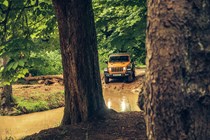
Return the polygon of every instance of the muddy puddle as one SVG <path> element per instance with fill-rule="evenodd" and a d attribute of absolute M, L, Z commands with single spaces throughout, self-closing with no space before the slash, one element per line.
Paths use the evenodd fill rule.
<path fill-rule="evenodd" d="M 59 126 L 60 123 L 63 115 L 63 112 L 64 108 L 60 108 L 56 109 L 42 112 L 28 114 L 24 115 L 16 116 L 0 116 L 0 140 L 12 138 L 15 139 L 19 139 L 27 135 L 30 135 L 34 133 L 38 133 L 41 130 Z M 135 94 L 128 91 L 112 91 L 108 89 L 106 89 L 102 92 L 104 92 L 104 97 L 106 104 L 108 108 L 111 108 L 119 112 L 132 111 L 139 111 L 139 109 L 137 105 L 138 94 Z"/>
<path fill-rule="evenodd" d="M 53 110 L 35 113 L 28 114 L 24 115 L 16 116 L 0 116 L 0 138 L 1 140 L 10 138 L 19 139 L 27 135 L 29 135 L 41 131 L 39 130 L 55 127 L 59 125 L 62 117 L 63 115 L 63 108 L 58 108 L 60 109 L 55 109 Z"/>
<path fill-rule="evenodd" d="M 125 92 L 127 91 L 118 91 L 118 92 L 106 89 L 102 92 L 104 92 L 104 96 L 105 102 L 108 108 L 111 108 L 117 111 L 118 112 L 135 111 L 140 111 L 138 105 L 137 107 L 138 94 L 130 93 L 129 91 Z"/>

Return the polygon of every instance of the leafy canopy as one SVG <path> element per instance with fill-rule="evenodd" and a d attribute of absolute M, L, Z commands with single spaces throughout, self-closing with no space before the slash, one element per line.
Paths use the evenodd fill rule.
<path fill-rule="evenodd" d="M 24 77 L 26 73 L 30 72 L 36 75 L 61 73 L 62 71 L 61 58 L 59 48 L 59 39 L 56 21 L 52 5 L 51 0 L 0 0 L 0 57 L 8 61 L 4 66 L 0 67 L 0 79 L 5 79 L 0 81 L 2 84 L 8 84 L 20 78 Z M 100 63 L 103 64 L 108 57 L 108 54 L 115 52 L 120 52 L 125 51 L 130 53 L 137 62 L 144 64 L 145 58 L 145 39 L 146 17 L 146 0 L 141 1 L 137 0 L 93 0 L 93 5 L 95 17 Z"/>
<path fill-rule="evenodd" d="M 41 45 L 37 45 L 37 42 L 50 40 L 49 39 L 50 36 L 55 36 L 54 32 L 56 28 L 56 21 L 53 10 L 52 5 L 50 0 L 20 0 L 16 1 L 12 0 L 0 0 L 0 57 L 7 61 L 4 66 L 0 67 L 0 73 L 1 83 L 5 84 L 9 84 L 11 82 L 15 81 L 19 78 L 24 77 L 27 72 L 28 74 L 28 69 L 31 65 L 31 61 L 27 61 L 31 58 L 31 52 L 37 51 L 43 49 Z"/>

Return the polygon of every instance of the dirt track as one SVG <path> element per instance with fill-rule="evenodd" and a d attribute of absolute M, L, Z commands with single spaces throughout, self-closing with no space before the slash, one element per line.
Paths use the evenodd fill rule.
<path fill-rule="evenodd" d="M 133 92 L 134 93 L 139 93 L 140 90 L 142 86 L 142 83 L 144 79 L 145 69 L 138 69 L 140 68 L 136 69 L 136 78 L 133 82 L 129 83 L 124 83 L 122 79 L 115 79 L 111 80 L 109 84 L 105 84 L 104 79 L 103 73 L 101 76 L 103 89 L 107 89 L 107 88 L 111 90 L 118 91 L 124 90 Z M 51 85 L 47 85 L 47 87 L 43 81 L 43 83 L 39 83 L 39 81 L 36 81 L 31 84 L 23 85 L 19 84 L 17 85 L 13 85 L 14 93 L 15 94 L 20 94 L 21 92 L 25 93 L 29 93 L 34 91 L 35 92 L 42 92 L 40 93 L 49 92 L 54 92 L 64 90 L 63 85 L 60 85 L 60 83 L 55 83 Z M 58 76 L 59 78 L 63 76 Z"/>
<path fill-rule="evenodd" d="M 127 83 L 123 82 L 123 79 L 115 79 L 111 80 L 109 84 L 105 84 L 104 80 L 104 76 L 102 76 L 102 81 L 103 89 L 110 88 L 108 89 L 113 90 L 111 89 L 119 91 L 123 90 L 127 90 L 138 94 L 142 86 L 142 85 L 144 78 L 145 73 L 145 69 L 138 69 L 140 68 L 136 69 L 136 77 L 134 81 L 130 83 Z"/>

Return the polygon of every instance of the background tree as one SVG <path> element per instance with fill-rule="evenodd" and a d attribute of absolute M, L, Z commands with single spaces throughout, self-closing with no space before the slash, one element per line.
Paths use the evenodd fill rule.
<path fill-rule="evenodd" d="M 146 100 L 145 107 L 147 131 L 148 138 L 160 140 L 165 139 L 183 139 L 192 140 L 197 139 L 202 140 L 206 140 L 210 138 L 210 130 L 209 126 L 210 122 L 210 60 L 210 0 L 202 1 L 194 0 L 190 1 L 186 0 L 166 1 L 152 1 L 148 0 L 148 20 L 146 41 L 147 53 L 146 65 L 147 63 L 146 79 L 144 91 Z"/>
<path fill-rule="evenodd" d="M 31 64 L 28 60 L 30 57 L 32 51 L 38 50 L 35 44 L 37 39 L 39 38 L 39 40 L 44 39 L 52 32 L 54 26 L 49 26 L 50 24 L 55 23 L 55 18 L 51 15 L 54 14 L 52 10 L 52 4 L 48 1 L 43 2 L 38 0 L 30 1 L 32 0 L 21 0 L 17 2 L 9 0 L 2 0 L 0 3 L 0 34 L 1 32 L 0 41 L 0 56 L 4 61 L 4 65 L 1 66 L 0 73 L 0 79 L 1 77 L 0 85 L 4 87 L 0 94 L 1 96 L 0 100 L 1 104 L 1 107 L 5 105 L 9 107 L 10 102 L 12 98 L 12 90 L 11 83 L 15 81 L 19 78 L 24 77 L 27 72 L 29 67 Z"/>
<path fill-rule="evenodd" d="M 62 58 L 63 71 L 65 91 L 65 104 L 64 115 L 63 119 L 62 124 L 73 124 L 88 120 L 99 112 L 105 110 L 105 105 L 102 93 L 102 89 L 99 70 L 98 55 L 97 48 L 96 33 L 94 23 L 94 17 L 93 13 L 91 0 L 70 0 L 72 1 L 64 0 L 63 1 L 57 0 L 53 0 L 58 22 L 60 38 L 60 42 Z"/>
<path fill-rule="evenodd" d="M 10 108 L 14 103 L 14 101 L 12 97 L 12 86 L 10 85 L 0 85 L 1 86 L 0 89 L 1 87 L 0 91 L 0 114 L 2 114 L 1 112 L 4 112 L 10 109 Z M 5 67 L 7 62 L 7 58 L 5 57 L 4 56 L 1 60 L 0 66 L 3 68 Z"/>
<path fill-rule="evenodd" d="M 12 58 L 10 56 L 16 55 L 17 59 L 21 59 L 22 55 L 23 54 L 18 54 L 18 58 L 17 53 L 13 53 L 16 52 L 13 50 L 14 52 L 9 54 L 8 50 L 12 48 L 7 46 L 11 45 L 15 45 L 11 43 L 13 40 L 21 40 L 21 38 L 27 38 L 27 34 L 23 37 L 21 36 L 19 39 L 19 35 L 20 35 L 27 30 L 23 29 L 25 24 L 21 24 L 21 23 L 25 23 L 25 20 L 21 20 L 23 19 L 22 16 L 21 16 L 25 9 L 32 7 L 38 3 L 36 1 L 33 6 L 31 5 L 31 2 L 27 1 L 28 2 L 21 1 L 16 5 L 14 5 L 14 1 L 9 0 L 7 1 L 1 1 L 0 6 L 0 16 L 1 14 L 0 23 L 0 30 L 1 34 L 0 43 L 0 47 L 1 51 L 0 54 L 3 60 L 3 65 L 1 65 L 1 70 L 0 79 L 1 77 L 0 85 L 3 86 L 3 87 L 0 93 L 0 102 L 1 104 L 0 109 L 10 108 L 12 100 L 12 85 L 11 87 L 9 80 L 13 81 L 9 77 L 10 72 L 9 71 L 12 67 L 14 73 L 18 74 L 16 76 L 20 76 L 24 70 L 23 71 L 19 69 L 20 70 L 14 71 L 18 67 L 19 63 L 14 63 Z M 22 30 L 17 31 L 17 26 L 18 28 L 20 24 L 24 26 L 22 26 Z M 20 65 L 24 63 L 23 62 L 22 59 Z M 13 78 L 18 78 L 14 76 Z M 18 41 L 17 44 L 19 43 Z"/>

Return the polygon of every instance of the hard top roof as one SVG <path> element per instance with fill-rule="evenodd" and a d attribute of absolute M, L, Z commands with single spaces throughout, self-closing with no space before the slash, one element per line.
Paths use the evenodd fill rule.
<path fill-rule="evenodd" d="M 130 54 L 128 53 L 113 53 L 109 55 L 109 57 L 114 56 L 130 56 Z"/>

